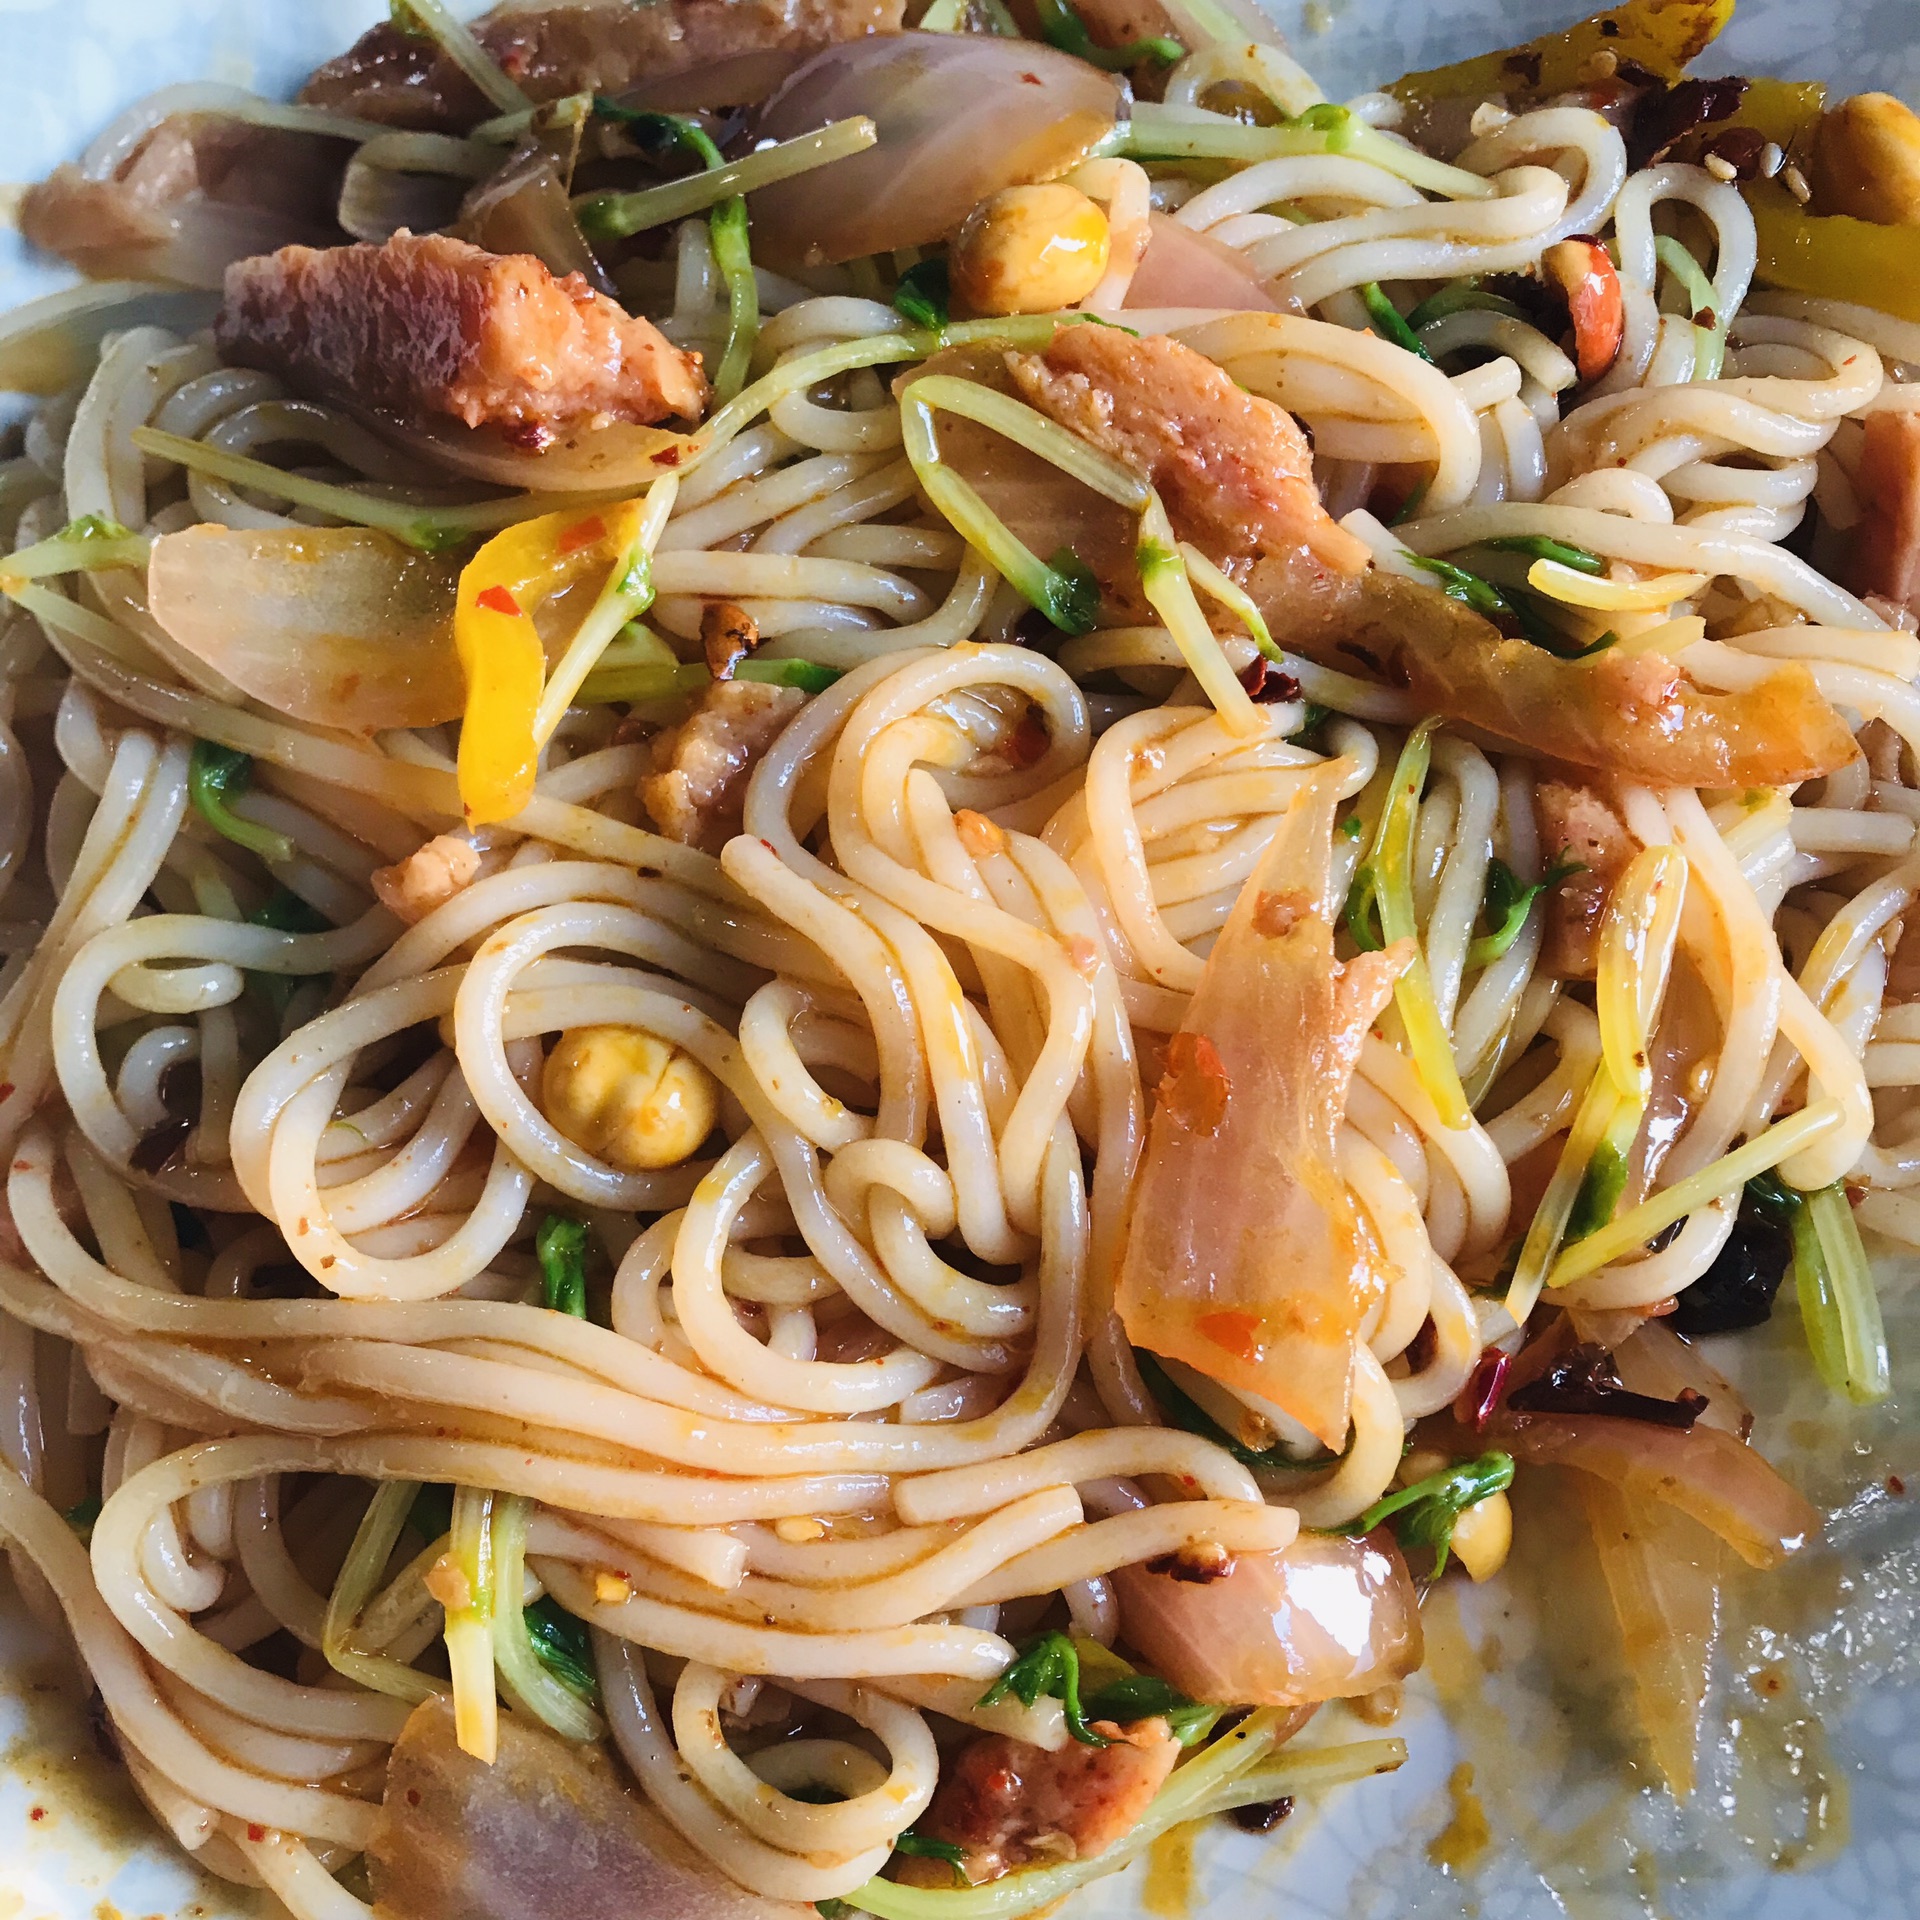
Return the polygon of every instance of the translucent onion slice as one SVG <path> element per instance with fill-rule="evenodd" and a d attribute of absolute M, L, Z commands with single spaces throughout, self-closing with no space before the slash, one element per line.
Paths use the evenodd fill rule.
<path fill-rule="evenodd" d="M 384 533 L 360 528 L 240 531 L 204 524 L 159 539 L 150 560 L 148 590 L 153 616 L 176 643 L 262 703 L 296 719 L 361 732 L 433 725 L 460 716 L 465 688 L 451 634 L 458 562 L 414 551 Z"/>
<path fill-rule="evenodd" d="M 853 40 L 828 48 L 801 67 L 770 100 L 755 130 L 761 139 L 786 140 L 851 116 L 866 115 L 879 129 L 876 146 L 834 164 L 760 190 L 751 196 L 757 252 L 777 266 L 834 263 L 936 241 L 954 231 L 980 199 L 1011 185 L 1053 178 L 1087 157 L 1113 133 L 1129 108 L 1125 82 L 1044 45 L 989 36 L 906 33 Z"/>

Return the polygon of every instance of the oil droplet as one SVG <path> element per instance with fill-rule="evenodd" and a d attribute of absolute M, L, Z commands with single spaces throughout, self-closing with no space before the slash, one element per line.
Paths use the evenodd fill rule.
<path fill-rule="evenodd" d="M 1146 1880 L 1141 1900 L 1144 1911 L 1160 1920 L 1187 1920 L 1194 1896 L 1194 1844 L 1198 1823 L 1191 1822 L 1172 1828 L 1154 1841 L 1149 1849 Z"/>
<path fill-rule="evenodd" d="M 1474 1790 L 1474 1765 L 1464 1762 L 1455 1766 L 1447 1783 L 1453 1811 L 1450 1821 L 1427 1847 L 1428 1858 L 1435 1864 L 1455 1874 L 1470 1871 L 1484 1856 L 1491 1844 L 1491 1829 L 1478 1794 Z"/>

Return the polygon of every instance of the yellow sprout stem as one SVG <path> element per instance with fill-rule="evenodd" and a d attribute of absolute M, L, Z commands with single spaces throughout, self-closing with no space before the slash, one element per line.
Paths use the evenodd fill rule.
<path fill-rule="evenodd" d="M 466 1581 L 468 1604 L 446 1609 L 445 1639 L 454 1695 L 456 1740 L 463 1751 L 490 1764 L 497 1755 L 498 1715 L 493 1638 L 495 1593 L 492 1518 L 495 1496 L 487 1490 L 456 1488 L 448 1556 Z"/>

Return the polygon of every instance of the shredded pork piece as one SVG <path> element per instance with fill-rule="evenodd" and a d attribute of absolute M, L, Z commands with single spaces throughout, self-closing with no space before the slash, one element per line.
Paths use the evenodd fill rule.
<path fill-rule="evenodd" d="M 424 844 L 405 860 L 373 872 L 370 884 L 381 903 L 409 925 L 417 923 L 473 882 L 479 873 L 480 854 L 468 840 L 456 835 L 442 835 Z"/>
<path fill-rule="evenodd" d="M 1849 585 L 1860 595 L 1873 595 L 1920 615 L 1920 414 L 1889 411 L 1867 415 L 1856 486 L 1864 514 L 1853 536 Z"/>
<path fill-rule="evenodd" d="M 1311 452 L 1303 431 L 1285 409 L 1241 389 L 1226 372 L 1192 349 L 1164 337 L 1136 338 L 1114 327 L 1078 326 L 1062 329 L 1043 358 L 1012 354 L 1009 368 L 1030 402 L 1070 430 L 1121 460 L 1158 487 L 1176 528 L 1217 558 L 1250 557 L 1259 550 L 1307 548 L 1320 562 L 1342 574 L 1359 575 L 1370 562 L 1367 547 L 1326 515 L 1313 480 Z"/>
<path fill-rule="evenodd" d="M 708 601 L 703 608 L 701 622 L 701 640 L 706 666 L 715 681 L 731 680 L 742 661 L 750 656 L 760 644 L 760 632 L 752 616 L 735 602 L 724 600 Z"/>
<path fill-rule="evenodd" d="M 672 839 L 715 853 L 740 830 L 747 783 L 756 764 L 807 697 L 800 690 L 732 679 L 709 684 L 688 721 L 657 736 L 652 747 L 652 770 L 640 780 L 640 798 L 660 832 Z"/>
<path fill-rule="evenodd" d="M 471 25 L 483 49 L 535 100 L 547 101 L 587 91 L 614 95 L 640 84 L 765 49 L 808 51 L 868 34 L 899 32 L 904 20 L 905 0 L 651 0 L 647 5 L 625 0 L 580 0 L 574 5 L 499 7 Z M 398 127 L 463 130 L 495 113 L 495 108 L 431 38 L 383 22 L 310 77 L 300 96 L 305 103 Z"/>
<path fill-rule="evenodd" d="M 1103 1853 L 1133 1829 L 1171 1772 L 1181 1750 L 1163 1718 L 1118 1725 L 1102 1721 L 1094 1727 L 1114 1743 L 1101 1749 L 1072 1741 L 1055 1753 L 996 1734 L 970 1740 L 946 1765 L 932 1803 L 917 1824 L 917 1832 L 965 1849 L 964 1872 L 977 1885 L 1033 1862 L 1087 1859 Z M 953 1876 L 947 1863 L 931 1858 L 905 1861 L 901 1878 L 925 1886 L 951 1886 Z"/>
<path fill-rule="evenodd" d="M 224 304 L 216 322 L 216 344 L 228 362 L 274 371 L 299 386 L 404 415 L 452 417 L 471 427 L 499 425 L 533 437 L 610 420 L 652 423 L 672 414 L 695 418 L 705 404 L 706 386 L 697 357 L 676 349 L 644 318 L 630 317 L 576 273 L 559 280 L 530 255 L 498 256 L 456 239 L 401 232 L 385 243 L 321 250 L 297 247 L 236 263 L 227 273 Z"/>
<path fill-rule="evenodd" d="M 1551 973 L 1570 978 L 1592 979 L 1596 971 L 1600 928 L 1612 890 L 1638 846 L 1610 802 L 1589 786 L 1547 780 L 1537 788 L 1535 798 L 1543 860 L 1550 864 L 1564 857 L 1586 868 L 1559 884 L 1547 897 L 1546 935 L 1541 964 Z"/>

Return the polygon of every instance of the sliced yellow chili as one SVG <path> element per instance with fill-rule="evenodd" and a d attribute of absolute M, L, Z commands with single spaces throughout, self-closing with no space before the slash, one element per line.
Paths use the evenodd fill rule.
<path fill-rule="evenodd" d="M 1407 75 L 1389 87 L 1391 94 L 1410 102 L 1455 98 L 1469 95 L 1543 97 L 1573 89 L 1594 76 L 1590 61 L 1603 50 L 1613 52 L 1621 66 L 1633 62 L 1670 84 L 1681 78 L 1687 65 L 1726 27 L 1734 12 L 1734 0 L 1629 0 L 1624 4 L 1511 49 L 1490 53 L 1450 66 Z"/>
<path fill-rule="evenodd" d="M 1810 215 L 1777 181 L 1750 182 L 1744 190 L 1755 221 L 1758 256 L 1756 279 L 1762 285 L 1811 296 L 1870 305 L 1906 320 L 1920 322 L 1920 228 L 1879 224 L 1847 216 Z"/>
<path fill-rule="evenodd" d="M 453 634 L 466 680 L 466 701 L 457 765 L 460 793 L 469 825 L 482 825 L 506 819 L 520 811 L 532 796 L 537 762 L 535 720 L 546 676 L 546 653 L 533 615 L 542 602 L 589 570 L 620 562 L 634 543 L 643 503 L 636 501 L 609 508 L 551 514 L 510 526 L 483 545 L 460 575 Z"/>

